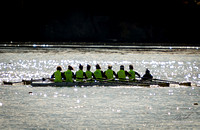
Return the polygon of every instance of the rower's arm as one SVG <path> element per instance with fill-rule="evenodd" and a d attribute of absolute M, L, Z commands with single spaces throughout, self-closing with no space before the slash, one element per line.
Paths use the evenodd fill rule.
<path fill-rule="evenodd" d="M 126 76 L 131 76 L 131 74 L 129 74 L 126 70 L 125 73 Z"/>
<path fill-rule="evenodd" d="M 86 80 L 87 78 L 87 76 L 85 72 L 83 72 L 83 76 L 84 76 Z"/>
<path fill-rule="evenodd" d="M 92 73 L 92 77 L 95 79 L 94 73 Z"/>
<path fill-rule="evenodd" d="M 106 72 L 107 71 L 103 72 L 102 77 L 105 77 L 107 80 Z"/>
<path fill-rule="evenodd" d="M 51 78 L 55 78 L 54 73 L 53 73 L 51 77 Z"/>
<path fill-rule="evenodd" d="M 101 70 L 102 77 L 105 77 L 106 79 L 106 76 L 104 72 L 102 71 Z"/>
<path fill-rule="evenodd" d="M 65 75 L 62 71 L 61 75 L 63 79 L 66 79 Z"/>
<path fill-rule="evenodd" d="M 139 73 L 135 72 L 136 75 L 140 78 L 141 77 Z"/>
<path fill-rule="evenodd" d="M 74 73 L 75 72 L 72 72 L 72 76 L 75 80 L 76 76 Z"/>
<path fill-rule="evenodd" d="M 117 77 L 117 73 L 116 75 L 115 71 L 113 71 L 113 75 L 114 75 L 116 79 Z"/>

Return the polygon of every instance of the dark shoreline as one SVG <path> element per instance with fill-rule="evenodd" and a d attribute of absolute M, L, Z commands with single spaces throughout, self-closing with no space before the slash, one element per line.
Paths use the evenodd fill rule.
<path fill-rule="evenodd" d="M 147 43 L 139 43 L 141 44 L 135 43 L 104 43 L 100 42 L 96 43 L 92 42 L 4 42 L 0 43 L 0 53 L 27 53 L 31 52 L 36 53 L 34 52 L 48 53 L 52 53 L 62 52 L 73 51 L 92 52 L 96 52 L 105 53 L 103 52 L 110 53 L 118 53 L 119 49 L 123 54 L 128 53 L 133 53 L 138 54 L 136 53 L 143 54 L 179 54 L 200 54 L 200 46 L 182 46 L 175 44 L 174 45 L 170 44 L 165 44 L 165 43 L 157 45 L 150 45 Z"/>
<path fill-rule="evenodd" d="M 27 42 L 16 42 L 11 41 L 7 42 L 0 42 L 0 47 L 10 47 L 8 46 L 17 47 L 29 47 L 35 45 L 39 47 L 40 46 L 46 45 L 58 47 L 58 46 L 62 46 L 61 47 L 73 45 L 86 46 L 94 45 L 99 46 L 99 45 L 102 46 L 142 46 L 140 47 L 147 46 L 174 46 L 172 47 L 180 46 L 185 47 L 183 46 L 194 47 L 200 47 L 200 44 L 198 43 L 179 43 L 173 42 L 169 43 L 159 42 L 152 43 L 146 42 L 139 42 L 141 43 L 133 42 L 113 42 L 115 41 L 107 42 L 70 42 L 72 41 L 68 42 L 31 42 L 33 41 Z"/>

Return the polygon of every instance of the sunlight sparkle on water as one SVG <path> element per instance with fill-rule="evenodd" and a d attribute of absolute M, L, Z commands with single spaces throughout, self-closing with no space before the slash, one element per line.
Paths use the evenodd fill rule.
<path fill-rule="evenodd" d="M 0 115 L 3 122 L 0 129 L 35 129 L 39 128 L 44 129 L 61 129 L 65 128 L 74 129 L 147 129 L 200 129 L 199 120 L 199 87 L 194 86 L 190 87 L 174 87 L 158 88 L 157 86 L 148 88 L 144 87 L 97 87 L 99 86 L 81 88 L 77 86 L 75 87 L 63 88 L 49 87 L 43 88 L 25 87 L 22 85 L 5 86 L 1 85 L 0 98 Z M 29 79 L 49 78 L 56 69 L 57 65 L 62 65 L 63 71 L 67 70 L 67 65 L 72 65 L 74 68 L 73 72 L 76 72 L 80 63 L 84 65 L 84 72 L 86 69 L 86 65 L 89 64 L 92 66 L 91 71 L 95 72 L 95 64 L 100 64 L 103 71 L 107 70 L 109 64 L 113 65 L 113 70 L 117 73 L 122 63 L 125 67 L 125 70 L 129 70 L 129 65 L 133 64 L 135 70 L 142 76 L 148 67 L 155 79 L 163 79 L 181 82 L 184 81 L 189 81 L 200 84 L 200 54 L 166 54 L 148 53 L 127 51 L 122 53 L 122 50 L 115 51 L 111 50 L 103 51 L 83 51 L 82 49 L 74 50 L 65 49 L 61 50 L 57 49 L 50 51 L 45 50 L 45 54 L 39 50 L 25 53 L 2 53 L 0 60 L 0 81 L 6 80 L 9 81 L 20 81 L 24 78 Z"/>
<path fill-rule="evenodd" d="M 174 56 L 166 55 L 144 54 L 140 55 L 128 53 L 126 55 L 122 55 L 119 53 L 112 53 L 104 54 L 73 52 L 68 52 L 59 54 L 55 53 L 43 53 L 42 55 L 35 53 L 28 53 L 24 56 L 22 53 L 18 53 L 11 55 L 5 56 L 4 61 L 0 63 L 0 80 L 13 81 L 19 81 L 23 79 L 29 79 L 33 78 L 35 79 L 42 78 L 46 78 L 50 77 L 55 70 L 58 65 L 62 65 L 63 71 L 66 71 L 68 65 L 72 65 L 75 69 L 74 71 L 75 73 L 78 69 L 79 64 L 84 65 L 84 72 L 86 69 L 86 65 L 89 64 L 92 66 L 90 71 L 95 71 L 95 65 L 100 64 L 103 71 L 105 71 L 108 65 L 112 65 L 115 72 L 117 72 L 122 64 L 125 66 L 125 70 L 129 70 L 128 65 L 133 64 L 135 70 L 142 75 L 144 74 L 146 67 L 150 70 L 154 77 L 155 78 L 172 80 L 181 81 L 193 81 L 196 83 L 200 83 L 200 73 L 199 71 L 200 61 L 198 61 L 198 55 L 172 55 Z"/>

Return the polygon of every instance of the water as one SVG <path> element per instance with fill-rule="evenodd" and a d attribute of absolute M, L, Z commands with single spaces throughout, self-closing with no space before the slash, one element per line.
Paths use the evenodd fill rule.
<path fill-rule="evenodd" d="M 34 88 L 21 86 L 5 87 L 0 86 L 1 96 L 0 100 L 1 104 L 0 109 L 0 115 L 1 129 L 87 129 L 130 129 L 134 128 L 143 129 L 189 129 L 193 128 L 196 129 L 200 128 L 199 120 L 200 118 L 200 109 L 198 105 L 194 105 L 194 103 L 199 103 L 199 87 L 179 88 L 128 88 L 124 87 L 118 88 L 101 87 L 73 88 Z"/>
<path fill-rule="evenodd" d="M 4 80 L 9 81 L 20 81 L 24 79 L 48 77 L 54 72 L 57 65 L 61 65 L 65 71 L 68 64 L 72 65 L 77 70 L 80 63 L 85 66 L 88 64 L 92 65 L 92 71 L 95 71 L 95 64 L 100 63 L 102 70 L 106 70 L 108 64 L 113 65 L 113 70 L 117 71 L 122 63 L 128 71 L 128 64 L 133 64 L 136 71 L 143 75 L 146 68 L 149 68 L 154 77 L 168 80 L 181 81 L 191 81 L 194 85 L 191 87 L 178 87 L 160 88 L 128 87 L 124 86 L 118 87 L 73 87 L 69 88 L 63 87 L 33 88 L 30 86 L 14 85 L 16 86 L 0 86 L 0 129 L 199 129 L 200 125 L 199 121 L 200 117 L 199 99 L 200 87 L 196 87 L 200 84 L 199 59 L 200 53 L 190 54 L 183 52 L 179 53 L 149 52 L 139 52 L 123 50 L 108 50 L 72 49 L 64 49 L 54 50 L 14 50 L 11 53 L 8 49 L 5 53 L 0 53 L 0 83 Z"/>
<path fill-rule="evenodd" d="M 51 50 L 19 50 L 21 51 L 12 50 L 16 53 L 11 52 L 7 53 L 1 53 L 0 62 L 0 81 L 6 80 L 7 81 L 19 81 L 22 79 L 26 79 L 46 77 L 50 77 L 55 70 L 58 65 L 61 65 L 64 71 L 66 70 L 68 65 L 72 65 L 76 71 L 78 68 L 79 64 L 84 65 L 84 70 L 86 69 L 86 65 L 89 64 L 92 66 L 92 71 L 94 71 L 97 63 L 101 65 L 103 71 L 105 71 L 110 63 L 113 67 L 113 70 L 118 71 L 120 65 L 124 64 L 127 71 L 129 64 L 133 64 L 136 71 L 142 75 L 143 75 L 147 67 L 149 69 L 155 78 L 171 80 L 180 81 L 178 82 L 187 81 L 191 81 L 196 84 L 200 84 L 200 72 L 199 68 L 200 64 L 200 58 L 199 60 L 200 53 L 186 53 L 183 51 L 178 53 L 172 54 L 167 53 L 153 52 L 153 53 L 122 50 L 115 50 L 81 49 L 60 49 L 58 50 L 55 49 Z M 22 51 L 24 53 L 19 53 Z"/>

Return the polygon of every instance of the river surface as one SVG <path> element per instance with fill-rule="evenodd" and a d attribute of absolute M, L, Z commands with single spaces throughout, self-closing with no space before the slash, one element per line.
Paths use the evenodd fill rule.
<path fill-rule="evenodd" d="M 1 49 L 0 58 L 0 129 L 200 129 L 200 98 L 200 87 L 198 87 L 200 84 L 200 52 L 186 51 L 176 52 L 144 51 L 97 49 L 66 49 L 11 49 Z M 113 70 L 117 72 L 122 63 L 127 71 L 129 64 L 133 64 L 136 71 L 143 75 L 147 67 L 155 78 L 181 82 L 186 81 L 192 82 L 192 87 L 186 87 L 182 86 L 162 88 L 163 87 L 153 87 L 149 88 L 143 87 L 128 87 L 124 86 L 108 87 L 46 87 L 35 88 L 30 86 L 18 85 L 6 86 L 1 83 L 4 81 L 20 81 L 23 79 L 37 79 L 50 77 L 58 65 L 62 66 L 64 72 L 68 65 L 72 65 L 76 71 L 81 63 L 85 69 L 86 65 L 90 63 L 93 72 L 97 63 L 101 65 L 102 70 L 105 71 L 108 65 L 113 65 Z"/>

